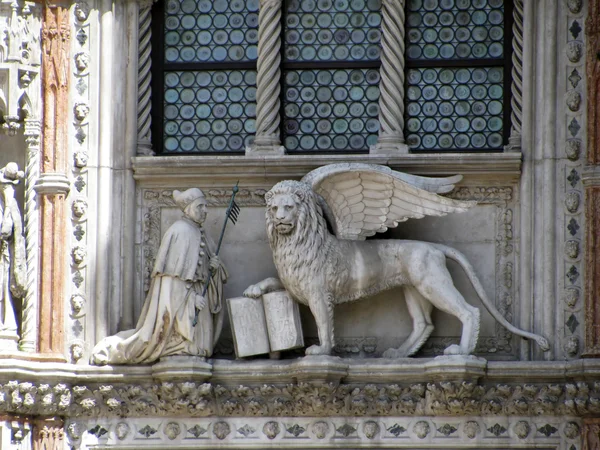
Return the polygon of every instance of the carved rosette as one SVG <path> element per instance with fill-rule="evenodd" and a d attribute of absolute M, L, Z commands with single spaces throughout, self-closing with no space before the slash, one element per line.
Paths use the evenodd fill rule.
<path fill-rule="evenodd" d="M 259 19 L 257 72 L 257 99 L 256 122 L 256 136 L 250 152 L 259 151 L 283 154 L 279 135 L 280 113 L 280 83 L 281 73 L 280 64 L 282 0 L 261 0 L 260 4 Z"/>
<path fill-rule="evenodd" d="M 513 4 L 513 25 L 512 54 L 512 61 L 513 65 L 512 70 L 511 99 L 511 129 L 508 150 L 516 151 L 520 151 L 521 147 L 522 109 L 523 79 L 523 23 L 524 17 L 523 4 L 523 0 L 515 0 Z"/>
<path fill-rule="evenodd" d="M 405 23 L 404 2 L 400 0 L 384 0 L 382 6 L 382 34 L 381 43 L 382 47 L 380 72 L 381 76 L 379 105 L 380 111 L 379 119 L 380 127 L 378 142 L 371 151 L 375 153 L 384 152 L 388 149 L 407 153 L 408 149 L 404 142 L 404 99 L 405 63 L 404 58 L 405 46 L 404 42 L 405 30 Z"/>

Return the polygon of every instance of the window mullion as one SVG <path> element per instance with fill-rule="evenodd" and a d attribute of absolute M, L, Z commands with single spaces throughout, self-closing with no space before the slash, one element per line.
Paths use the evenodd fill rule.
<path fill-rule="evenodd" d="M 405 16 L 403 0 L 383 0 L 382 7 L 382 46 L 380 74 L 381 78 L 380 85 L 379 114 L 380 128 L 377 144 L 370 149 L 371 153 L 408 153 L 408 149 L 404 139 L 404 119 L 405 49 Z"/>
<path fill-rule="evenodd" d="M 283 154 L 284 150 L 280 138 L 280 124 L 281 56 L 281 21 L 283 0 L 261 0 L 259 12 L 258 53 L 257 65 L 256 128 L 256 134 L 254 143 L 246 152 L 253 153 Z"/>

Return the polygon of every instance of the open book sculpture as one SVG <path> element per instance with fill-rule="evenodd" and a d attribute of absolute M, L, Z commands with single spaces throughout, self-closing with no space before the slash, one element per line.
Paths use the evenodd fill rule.
<path fill-rule="evenodd" d="M 267 232 L 279 278 L 269 278 L 249 287 L 243 295 L 255 298 L 275 290 L 286 289 L 296 301 L 309 306 L 316 322 L 320 344 L 308 347 L 306 355 L 331 354 L 334 344 L 333 313 L 334 305 L 362 299 L 392 288 L 401 287 L 413 322 L 413 331 L 399 348 L 385 350 L 384 356 L 393 358 L 414 355 L 435 329 L 431 319 L 432 305 L 457 317 L 462 323 L 462 333 L 459 345 L 454 344 L 445 349 L 444 354 L 468 355 L 474 351 L 479 334 L 480 314 L 478 309 L 468 304 L 454 285 L 446 266 L 446 258 L 452 259 L 461 265 L 485 306 L 494 318 L 514 334 L 535 340 L 544 351 L 550 347 L 545 338 L 516 328 L 501 315 L 488 298 L 472 267 L 463 254 L 445 245 L 407 240 L 363 240 L 367 237 L 394 227 L 405 220 L 465 211 L 476 203 L 452 200 L 437 194 L 451 191 L 461 176 L 436 179 L 400 173 L 383 166 L 363 164 L 333 164 L 312 171 L 300 181 L 281 181 L 266 194 L 266 214 Z M 328 223 L 334 233 L 328 232 Z"/>

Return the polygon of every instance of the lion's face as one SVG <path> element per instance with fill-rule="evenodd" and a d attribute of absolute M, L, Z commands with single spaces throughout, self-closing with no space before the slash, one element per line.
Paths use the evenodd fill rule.
<path fill-rule="evenodd" d="M 282 234 L 288 234 L 292 232 L 296 224 L 299 212 L 299 205 L 295 197 L 289 194 L 277 194 L 267 198 L 267 212 L 269 219 L 277 233 Z"/>

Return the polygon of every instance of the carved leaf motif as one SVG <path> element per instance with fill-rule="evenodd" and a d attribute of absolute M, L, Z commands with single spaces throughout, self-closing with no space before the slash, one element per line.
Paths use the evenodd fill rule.
<path fill-rule="evenodd" d="M 245 437 L 247 437 L 255 432 L 256 430 L 248 425 L 247 423 L 246 425 L 245 425 L 237 430 L 237 431 Z"/>
<path fill-rule="evenodd" d="M 387 429 L 390 433 L 396 437 L 406 432 L 406 429 L 398 424 L 397 423 Z"/>
<path fill-rule="evenodd" d="M 288 432 L 296 437 L 300 436 L 302 434 L 307 430 L 297 424 L 294 424 L 294 425 L 286 429 Z"/>
<path fill-rule="evenodd" d="M 542 427 L 538 429 L 538 431 L 547 437 L 549 437 L 558 431 L 558 429 L 554 427 L 549 424 L 547 424 Z"/>
<path fill-rule="evenodd" d="M 146 425 L 146 426 L 139 430 L 138 429 L 138 433 L 148 438 L 153 435 L 158 431 L 148 425 Z"/>
<path fill-rule="evenodd" d="M 88 429 L 88 433 L 94 435 L 99 438 L 108 433 L 108 430 L 99 425 L 96 425 L 96 426 L 89 430 Z"/>
<path fill-rule="evenodd" d="M 443 424 L 445 425 L 437 429 L 437 431 L 445 435 L 445 436 L 449 436 L 458 430 L 457 429 L 457 428 L 449 424 Z"/>
<path fill-rule="evenodd" d="M 346 423 L 342 426 L 336 429 L 336 431 L 342 435 L 342 436 L 347 437 L 356 432 L 356 428 Z"/>
<path fill-rule="evenodd" d="M 506 428 L 497 423 L 495 425 L 487 429 L 490 432 L 497 437 L 507 432 Z"/>

